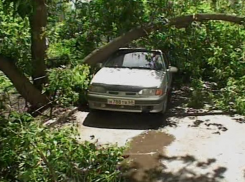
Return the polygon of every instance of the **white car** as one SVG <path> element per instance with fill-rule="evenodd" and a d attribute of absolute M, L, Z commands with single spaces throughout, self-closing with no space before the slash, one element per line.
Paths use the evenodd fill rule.
<path fill-rule="evenodd" d="M 91 82 L 88 93 L 88 101 L 90 109 L 107 110 L 114 111 L 137 112 L 166 113 L 165 112 L 167 108 L 169 93 L 171 91 L 172 73 L 177 71 L 177 67 L 171 67 L 167 58 L 160 50 L 156 50 L 150 51 L 145 49 L 131 48 L 121 48 L 114 54 L 103 64 L 101 65 L 101 69 L 96 73 Z"/>

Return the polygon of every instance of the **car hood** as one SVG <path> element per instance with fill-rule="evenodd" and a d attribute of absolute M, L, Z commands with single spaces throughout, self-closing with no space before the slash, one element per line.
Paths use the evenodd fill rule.
<path fill-rule="evenodd" d="M 149 70 L 138 69 L 120 68 L 109 68 L 103 67 L 105 68 L 102 68 L 97 72 L 93 78 L 91 83 L 103 84 L 112 85 L 119 85 L 145 87 L 160 87 L 163 77 L 164 72 L 163 71 Z"/>

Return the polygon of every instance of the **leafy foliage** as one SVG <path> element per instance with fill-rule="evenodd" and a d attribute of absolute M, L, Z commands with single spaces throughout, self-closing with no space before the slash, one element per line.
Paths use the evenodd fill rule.
<path fill-rule="evenodd" d="M 48 38 L 47 60 L 49 81 L 45 88 L 45 92 L 55 100 L 59 105 L 66 106 L 80 102 L 85 102 L 87 89 L 93 73 L 91 68 L 83 64 L 83 58 L 95 49 L 111 41 L 118 36 L 137 26 L 147 23 L 153 23 L 162 19 L 187 14 L 216 12 L 243 15 L 245 9 L 244 2 L 239 0 L 237 4 L 230 4 L 225 1 L 202 0 L 198 1 L 190 0 L 178 0 L 174 1 L 164 0 L 147 1 L 143 0 L 94 0 L 88 3 L 81 1 L 70 2 L 57 0 L 48 0 L 48 25 L 45 33 Z M 164 27 L 145 38 L 132 42 L 129 46 L 136 47 L 145 47 L 151 49 L 160 49 L 167 53 L 173 65 L 177 66 L 180 71 L 176 76 L 179 85 L 189 82 L 192 89 L 188 107 L 204 107 L 207 96 L 218 107 L 224 110 L 231 110 L 245 115 L 245 97 L 244 90 L 245 80 L 244 76 L 245 66 L 244 50 L 245 46 L 245 30 L 243 25 L 239 26 L 222 22 L 199 22 L 194 22 L 190 25 L 180 29 L 173 27 L 168 29 Z M 68 129 L 64 130 L 51 130 L 43 127 L 36 122 L 28 115 L 17 115 L 13 113 L 8 119 L 1 117 L 0 128 L 0 165 L 1 169 L 0 174 L 2 181 L 48 181 L 55 177 L 59 181 L 65 180 L 104 181 L 118 181 L 119 173 L 116 169 L 117 162 L 121 161 L 121 149 L 115 148 L 98 149 L 94 144 L 86 143 L 80 146 L 73 137 L 76 133 Z M 19 68 L 27 75 L 31 75 L 32 69 L 30 62 L 30 27 L 27 17 L 32 10 L 31 4 L 29 0 L 22 1 L 4 0 L 5 5 L 0 2 L 0 53 L 15 59 Z M 0 93 L 6 92 L 11 86 L 10 82 L 0 75 Z M 205 92 L 204 81 L 216 82 L 216 91 Z M 4 13 L 7 5 L 8 13 Z M 48 159 L 46 164 L 43 156 Z"/>
<path fill-rule="evenodd" d="M 5 75 L 0 74 L 0 84 L 1 82 L 0 87 L 0 112 L 5 109 L 6 109 L 5 103 L 10 99 L 10 94 L 11 94 L 16 91 L 14 90 L 16 89 L 14 89 L 12 84 L 9 79 L 7 79 Z"/>
<path fill-rule="evenodd" d="M 32 3 L 35 1 L 25 0 L 2 0 L 4 9 L 8 11 L 12 7 L 13 7 L 14 13 L 18 13 L 22 18 L 24 18 L 32 13 L 33 9 Z"/>
<path fill-rule="evenodd" d="M 188 81 L 193 89 L 189 104 L 189 106 L 196 107 L 200 107 L 204 106 L 204 100 L 208 98 L 212 99 L 211 103 L 224 110 L 231 110 L 245 115 L 243 103 L 244 97 L 242 88 L 244 71 L 244 35 L 245 31 L 243 25 L 239 26 L 223 22 L 211 21 L 209 22 L 195 22 L 184 28 L 178 29 L 174 27 L 168 30 L 164 29 L 150 34 L 149 38 L 136 41 L 133 45 L 161 49 L 168 52 L 170 58 L 173 65 L 176 65 L 180 71 L 176 76 L 179 84 Z M 171 6 L 173 10 L 174 14 L 169 14 L 165 16 L 171 17 L 184 14 L 217 12 L 242 14 L 239 10 L 244 9 L 244 3 L 240 2 L 235 6 L 228 5 L 223 2 L 215 1 L 218 2 L 214 4 L 210 1 L 174 1 Z M 216 91 L 207 95 L 203 86 L 204 81 L 217 82 Z"/>
<path fill-rule="evenodd" d="M 91 78 L 91 71 L 89 66 L 85 65 L 78 65 L 73 68 L 62 68 L 62 67 L 54 69 L 50 72 L 49 77 L 50 82 L 49 83 L 46 88 L 46 91 L 51 94 L 59 105 L 67 106 L 71 104 L 76 104 L 79 102 L 81 103 L 86 101 L 86 94 Z"/>
<path fill-rule="evenodd" d="M 224 1 L 213 1 L 209 0 L 193 1 L 188 0 L 180 1 L 157 0 L 151 1 L 140 0 L 132 1 L 113 0 L 108 1 L 100 0 L 94 0 L 90 2 L 75 1 L 71 3 L 64 1 L 53 0 L 55 1 L 47 1 L 48 5 L 48 24 L 46 32 L 49 43 L 47 64 L 49 68 L 55 68 L 50 70 L 50 77 L 51 81 L 48 90 L 53 93 L 55 91 L 63 88 L 64 92 L 60 91 L 64 95 L 63 104 L 74 103 L 78 100 L 78 92 L 73 93 L 78 87 L 74 80 L 70 82 L 73 72 L 67 69 L 57 68 L 63 65 L 71 69 L 81 64 L 84 57 L 96 48 L 109 42 L 116 37 L 136 26 L 166 18 L 187 14 L 216 12 L 221 13 L 232 13 L 241 16 L 244 9 L 244 3 L 239 1 L 235 4 L 228 3 Z M 218 83 L 218 89 L 224 89 L 218 96 L 212 97 L 222 109 L 233 108 L 242 113 L 241 104 L 234 104 L 243 98 L 240 87 L 237 87 L 235 97 L 230 90 L 230 84 L 234 81 L 233 85 L 240 81 L 245 69 L 244 62 L 244 41 L 245 31 L 243 25 L 239 26 L 228 23 L 211 21 L 199 23 L 195 22 L 191 25 L 181 29 L 173 28 L 168 29 L 164 28 L 156 32 L 152 33 L 147 37 L 133 42 L 128 46 L 146 47 L 150 49 L 161 49 L 168 53 L 173 65 L 176 65 L 180 70 L 179 74 L 182 80 L 178 83 L 185 81 L 210 81 Z M 26 74 L 31 75 L 30 54 L 30 42 L 29 23 L 25 17 L 31 12 L 31 7 L 27 13 L 21 8 L 25 4 L 32 6 L 28 0 L 26 1 L 4 1 L 5 4 L 0 4 L 0 11 L 1 27 L 5 27 L 0 30 L 1 40 L 1 53 L 7 55 L 16 59 L 19 66 Z M 226 104 L 221 104 L 220 95 L 229 93 L 232 97 L 223 96 L 227 100 Z M 14 12 L 25 15 L 20 18 L 20 16 L 11 17 Z M 55 83 L 58 77 L 62 86 L 57 90 L 59 82 Z M 3 13 L 6 6 L 9 10 L 9 14 Z M 196 83 L 194 89 L 198 89 L 203 90 Z M 85 70 L 84 77 L 88 76 Z M 227 103 L 234 103 L 231 105 Z"/>
<path fill-rule="evenodd" d="M 0 54 L 4 55 L 13 59 L 17 61 L 17 64 L 19 68 L 27 74 L 30 75 L 32 70 L 31 68 L 30 59 L 30 40 L 29 27 L 29 23 L 27 18 L 21 19 L 19 16 L 13 17 L 13 13 L 14 11 L 10 9 L 8 13 L 4 13 L 4 6 L 3 8 L 1 1 L 0 4 Z"/>
<path fill-rule="evenodd" d="M 27 114 L 22 114 L 22 115 L 12 112 L 6 120 L 1 115 L 0 130 L 0 181 L 83 181 L 93 181 L 116 182 L 120 181 L 120 173 L 118 169 L 118 165 L 122 160 L 122 148 L 112 147 L 102 147 L 96 144 L 87 142 L 82 145 L 77 142 L 78 137 L 76 130 L 76 126 L 69 127 L 65 129 L 51 129 L 44 127 L 38 122 L 33 122 L 33 118 Z"/>

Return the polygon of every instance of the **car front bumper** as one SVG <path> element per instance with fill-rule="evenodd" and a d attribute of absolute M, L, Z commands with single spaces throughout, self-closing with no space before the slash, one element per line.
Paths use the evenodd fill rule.
<path fill-rule="evenodd" d="M 122 97 L 116 96 L 100 95 L 92 93 L 89 93 L 88 95 L 88 99 L 89 107 L 92 109 L 105 110 L 112 111 L 131 112 L 144 112 L 157 113 L 162 111 L 163 107 L 164 100 L 166 99 L 166 94 L 160 97 L 138 98 L 140 97 Z M 108 99 L 130 100 L 132 100 L 136 101 L 134 105 L 115 105 L 109 104 L 107 103 Z"/>

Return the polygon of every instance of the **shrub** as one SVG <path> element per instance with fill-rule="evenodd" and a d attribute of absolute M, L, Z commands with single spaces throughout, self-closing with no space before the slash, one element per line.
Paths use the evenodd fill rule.
<path fill-rule="evenodd" d="M 7 77 L 0 72 L 0 112 L 3 109 L 5 109 L 5 102 L 10 100 L 10 94 L 11 94 L 16 91 L 15 90 L 12 83 L 11 82 Z"/>
<path fill-rule="evenodd" d="M 192 87 L 191 96 L 189 100 L 188 105 L 189 107 L 198 108 L 202 108 L 204 105 L 204 99 L 203 88 L 203 84 L 202 80 L 198 79 L 193 79 L 191 83 L 191 89 Z"/>
<path fill-rule="evenodd" d="M 67 106 L 73 104 L 82 103 L 86 101 L 86 95 L 89 84 L 92 77 L 90 67 L 84 64 L 82 65 L 78 65 L 73 68 L 61 68 L 63 67 L 53 69 L 50 71 L 49 78 L 50 81 L 45 90 L 55 97 L 54 99 L 57 100 L 58 105 Z"/>
<path fill-rule="evenodd" d="M 77 135 L 76 127 L 74 126 L 61 129 L 50 129 L 43 126 L 38 122 L 33 120 L 31 116 L 27 114 L 22 114 L 22 115 L 12 112 L 8 119 L 1 117 L 0 128 L 0 181 L 26 181 L 30 182 L 43 181 L 82 181 L 91 182 L 96 181 L 107 182 L 118 182 L 121 178 L 119 170 L 117 170 L 119 163 L 123 160 L 122 155 L 122 148 L 118 148 L 113 146 L 104 148 L 97 146 L 93 143 L 86 142 L 83 144 L 79 144 L 76 139 Z"/>
<path fill-rule="evenodd" d="M 229 78 L 226 86 L 222 89 L 220 94 L 215 97 L 216 104 L 220 109 L 228 111 L 234 111 L 240 114 L 241 114 L 245 115 L 245 95 L 244 91 L 245 87 L 245 78 L 244 76 L 240 78 Z"/>

